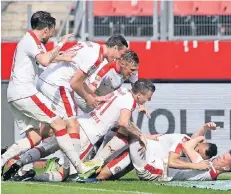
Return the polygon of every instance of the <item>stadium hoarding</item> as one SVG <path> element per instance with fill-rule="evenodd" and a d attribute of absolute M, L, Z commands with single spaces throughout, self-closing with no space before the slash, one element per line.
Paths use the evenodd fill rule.
<path fill-rule="evenodd" d="M 207 133 L 206 138 L 207 136 L 208 141 L 217 144 L 219 153 L 221 153 L 231 149 L 231 84 L 185 84 L 182 83 L 178 84 L 156 84 L 156 91 L 153 96 L 151 101 L 146 104 L 151 113 L 151 119 L 147 119 L 143 113 L 138 113 L 137 110 L 133 113 L 133 121 L 141 128 L 143 132 L 158 133 L 178 133 L 191 134 L 201 127 L 204 123 L 212 121 L 216 123 L 221 129 Z M 130 83 L 126 85 L 129 87 Z"/>
<path fill-rule="evenodd" d="M 220 41 L 217 43 L 214 41 L 198 41 L 196 45 L 194 41 L 187 41 L 187 44 L 183 41 L 151 42 L 147 48 L 148 42 L 143 41 L 139 42 L 131 41 L 129 44 L 130 48 L 137 52 L 140 58 L 139 77 L 142 78 L 147 78 L 156 80 L 160 79 L 171 80 L 195 80 L 193 81 L 202 80 L 229 80 L 231 83 L 231 70 L 230 59 L 231 41 Z M 10 76 L 12 61 L 17 42 L 1 42 L 2 54 L 2 80 L 8 80 Z M 69 42 L 61 49 L 63 50 L 67 49 L 77 43 L 75 42 Z M 49 42 L 46 46 L 48 50 L 52 49 L 54 45 L 54 42 Z"/>

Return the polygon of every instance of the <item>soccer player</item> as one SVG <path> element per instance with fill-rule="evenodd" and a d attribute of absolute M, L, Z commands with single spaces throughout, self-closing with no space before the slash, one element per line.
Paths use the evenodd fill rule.
<path fill-rule="evenodd" d="M 73 36 L 71 33 L 62 37 L 61 40 L 51 51 L 47 52 L 46 51 L 44 46 L 52 35 L 55 29 L 55 18 L 51 17 L 50 13 L 42 11 L 38 11 L 31 16 L 31 25 L 32 29 L 25 34 L 19 42 L 15 50 L 10 80 L 7 92 L 7 98 L 16 123 L 22 132 L 26 132 L 27 137 L 16 142 L 1 156 L 1 165 L 3 166 L 10 159 L 33 147 L 41 140 L 41 135 L 39 129 L 39 123 L 42 122 L 50 124 L 56 135 L 58 143 L 61 149 L 70 153 L 74 148 L 70 141 L 70 137 L 65 133 L 66 129 L 66 126 L 63 120 L 52 109 L 52 102 L 41 94 L 36 88 L 35 84 L 38 67 L 38 65 L 47 66 L 56 58 L 59 53 L 59 51 L 69 38 Z M 64 132 L 62 136 L 58 135 L 60 131 Z"/>
<path fill-rule="evenodd" d="M 147 141 L 145 156 L 145 162 L 150 162 L 154 161 L 156 157 L 163 159 L 169 158 L 168 162 L 170 167 L 177 168 L 196 168 L 200 167 L 201 168 L 200 164 L 191 164 L 186 163 L 179 158 L 186 153 L 193 163 L 198 163 L 204 159 L 208 159 L 216 155 L 217 151 L 217 148 L 215 144 L 207 143 L 201 143 L 201 140 L 205 139 L 201 137 L 209 130 L 216 130 L 216 124 L 212 122 L 207 123 L 196 132 L 193 135 L 191 140 L 187 135 L 179 134 L 169 134 L 160 136 L 159 134 L 153 135 L 146 135 Z M 108 162 L 106 157 L 104 158 L 106 161 L 105 163 L 106 165 L 101 171 L 97 178 L 100 179 L 109 179 L 113 175 L 115 175 L 124 170 L 130 163 L 130 158 L 127 150 L 120 152 L 118 152 L 119 156 L 112 160 L 108 160 Z M 134 143 L 133 148 L 134 161 L 137 162 L 144 160 L 140 156 L 140 151 L 141 147 L 138 142 Z M 190 148 L 194 150 L 198 153 L 197 157 L 190 155 L 187 154 L 190 152 Z M 115 144 L 110 143 L 110 148 L 115 150 L 116 146 Z M 107 152 L 108 149 L 107 146 L 103 150 Z M 99 153 L 98 155 L 104 155 Z M 152 141 L 157 140 L 158 137 L 158 141 Z"/>

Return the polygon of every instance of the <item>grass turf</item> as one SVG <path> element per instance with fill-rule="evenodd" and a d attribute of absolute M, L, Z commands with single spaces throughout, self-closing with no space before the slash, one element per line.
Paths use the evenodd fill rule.
<path fill-rule="evenodd" d="M 71 194 L 75 193 L 88 194 L 94 194 L 92 193 L 101 194 L 106 194 L 110 193 L 121 194 L 152 194 L 150 193 L 157 194 L 189 194 L 193 193 L 200 194 L 215 194 L 219 193 L 220 194 L 231 193 L 230 191 L 222 191 L 203 189 L 167 186 L 157 185 L 151 182 L 147 182 L 139 181 L 136 177 L 134 172 L 132 172 L 127 175 L 121 179 L 117 181 L 106 181 L 95 183 L 82 184 L 74 183 L 32 183 L 34 182 L 29 183 L 3 182 L 2 185 L 2 194 Z M 231 174 L 227 174 L 218 178 L 221 179 L 227 179 L 227 178 L 231 179 Z"/>

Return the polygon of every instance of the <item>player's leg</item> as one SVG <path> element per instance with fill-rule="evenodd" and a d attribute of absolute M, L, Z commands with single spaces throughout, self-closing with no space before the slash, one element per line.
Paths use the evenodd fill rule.
<path fill-rule="evenodd" d="M 135 169 L 136 169 L 137 175 L 140 179 L 145 180 L 155 180 L 161 177 L 163 173 L 164 165 L 163 167 L 163 162 L 162 160 L 158 158 L 154 158 L 152 162 L 147 162 L 144 155 L 140 153 L 141 147 L 139 141 L 135 141 L 131 143 L 129 147 L 130 152 L 130 156 Z"/>
<path fill-rule="evenodd" d="M 102 150 L 96 154 L 96 155 L 92 161 L 95 162 L 95 161 L 99 161 L 103 162 L 107 160 L 111 157 L 113 157 L 113 155 L 117 153 L 117 151 L 122 149 L 126 149 L 128 145 L 128 142 L 126 137 L 120 134 L 116 133 L 114 137 L 104 146 L 103 150 Z"/>
<path fill-rule="evenodd" d="M 3 166 L 8 161 L 16 156 L 20 155 L 30 149 L 34 147 L 41 139 L 39 128 L 39 122 L 38 122 L 32 118 L 31 118 L 26 115 L 24 110 L 19 107 L 23 106 L 27 101 L 27 99 L 22 99 L 17 101 L 9 103 L 11 111 L 12 111 L 14 118 L 18 128 L 21 130 L 21 133 L 26 132 L 26 137 L 17 141 L 11 146 L 7 149 L 7 150 L 1 157 L 1 165 Z"/>
<path fill-rule="evenodd" d="M 129 155 L 128 150 L 125 150 L 118 156 L 112 160 L 102 168 L 102 169 L 97 177 L 97 179 L 102 180 L 106 180 L 111 178 L 111 177 L 116 175 L 123 171 L 128 167 L 131 162 Z"/>

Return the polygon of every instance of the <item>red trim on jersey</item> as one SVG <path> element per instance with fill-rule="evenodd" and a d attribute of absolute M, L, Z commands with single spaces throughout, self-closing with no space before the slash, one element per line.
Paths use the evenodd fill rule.
<path fill-rule="evenodd" d="M 90 144 L 89 145 L 85 151 L 80 155 L 80 160 L 82 160 L 93 146 L 94 145 Z"/>
<path fill-rule="evenodd" d="M 132 113 L 135 109 L 136 107 L 136 103 L 137 104 L 135 99 L 134 98 L 133 106 L 132 107 L 132 111 L 131 109 Z"/>
<path fill-rule="evenodd" d="M 66 112 L 68 117 L 72 117 L 73 115 L 73 113 L 71 105 L 67 96 L 66 93 L 64 86 L 60 86 L 59 88 L 61 97 L 62 99 L 63 105 L 64 103 L 65 110 Z"/>
<path fill-rule="evenodd" d="M 34 95 L 30 97 L 34 102 L 45 114 L 51 118 L 56 116 L 55 113 L 54 113 L 43 103 L 42 103 L 36 95 Z"/>
<path fill-rule="evenodd" d="M 124 151 L 126 152 L 121 153 L 118 157 L 109 162 L 106 166 L 109 168 L 111 168 L 117 164 L 121 161 L 127 156 L 128 156 L 128 151 Z"/>
<path fill-rule="evenodd" d="M 63 181 L 64 179 L 64 174 L 58 171 L 62 178 Z"/>
<path fill-rule="evenodd" d="M 80 139 L 80 135 L 77 133 L 71 133 L 69 134 L 72 139 Z"/>
<path fill-rule="evenodd" d="M 29 140 L 31 148 L 35 147 L 34 146 L 33 140 L 29 137 L 26 138 Z"/>
<path fill-rule="evenodd" d="M 114 97 L 105 107 L 100 113 L 100 115 L 103 115 L 105 112 L 110 106 L 113 102 L 118 96 L 114 96 Z"/>
<path fill-rule="evenodd" d="M 181 143 L 179 143 L 176 148 L 175 151 L 175 153 L 179 154 L 180 156 L 180 154 L 183 149 L 183 147 Z"/>
<path fill-rule="evenodd" d="M 216 180 L 219 174 L 218 173 L 213 171 L 213 169 L 210 169 L 209 172 L 212 179 L 212 180 Z"/>
<path fill-rule="evenodd" d="M 37 37 L 32 30 L 28 31 L 28 33 L 32 36 L 36 43 L 36 44 L 41 46 L 41 42 Z"/>
<path fill-rule="evenodd" d="M 104 46 L 100 45 L 99 54 L 98 58 L 95 63 L 94 66 L 97 67 L 100 65 L 103 59 L 103 53 L 104 55 L 103 51 L 103 47 Z"/>
<path fill-rule="evenodd" d="M 163 171 L 164 170 L 158 169 L 148 164 L 143 168 L 146 170 L 150 172 L 151 174 L 162 175 Z"/>
<path fill-rule="evenodd" d="M 58 136 L 63 136 L 67 134 L 67 130 L 66 129 L 62 129 L 56 132 L 55 133 L 56 138 Z"/>

